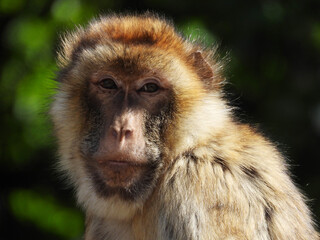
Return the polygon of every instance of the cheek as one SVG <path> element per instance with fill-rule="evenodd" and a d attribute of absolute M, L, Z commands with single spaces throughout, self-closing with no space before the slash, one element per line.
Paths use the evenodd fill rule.
<path fill-rule="evenodd" d="M 99 148 L 100 144 L 101 132 L 101 128 L 97 127 L 100 125 L 98 124 L 90 124 L 90 126 L 87 131 L 87 132 L 84 133 L 83 139 L 81 145 L 81 152 L 85 155 L 92 156 Z"/>
<path fill-rule="evenodd" d="M 83 120 L 82 133 L 79 139 L 82 139 L 81 144 L 81 150 L 83 154 L 91 156 L 99 149 L 101 139 L 108 125 L 110 125 L 111 120 L 107 118 L 109 114 L 104 111 L 106 104 L 100 101 L 100 99 L 93 95 L 88 95 L 83 98 L 82 106 L 84 107 L 82 112 L 84 121 Z"/>
<path fill-rule="evenodd" d="M 163 112 L 169 111 L 168 110 L 171 103 L 171 102 L 167 96 L 163 96 L 161 95 L 154 98 L 148 99 L 144 99 L 143 104 L 140 105 L 143 106 L 144 110 L 145 108 L 147 112 L 150 116 L 158 116 Z"/>
<path fill-rule="evenodd" d="M 172 105 L 171 103 L 167 103 L 164 105 L 162 105 L 161 111 L 157 112 L 154 114 L 149 114 L 146 116 L 145 123 L 145 136 L 147 140 L 149 152 L 156 148 L 153 146 L 158 146 L 158 148 L 162 146 L 166 141 L 165 136 L 169 125 L 171 124 L 173 115 Z"/>

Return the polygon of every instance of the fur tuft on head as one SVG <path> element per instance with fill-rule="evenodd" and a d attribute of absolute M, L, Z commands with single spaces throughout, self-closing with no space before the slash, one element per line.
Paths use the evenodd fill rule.
<path fill-rule="evenodd" d="M 219 88 L 219 86 L 225 79 L 222 73 L 222 63 L 216 58 L 216 49 L 208 49 L 187 39 L 177 31 L 171 22 L 164 19 L 153 13 L 148 12 L 141 15 L 134 15 L 130 14 L 124 15 L 117 15 L 113 14 L 106 16 L 102 16 L 90 22 L 86 28 L 79 27 L 73 32 L 66 34 L 62 40 L 61 50 L 58 54 L 58 63 L 61 68 L 67 68 L 74 60 L 78 58 L 81 53 L 87 49 L 93 49 L 99 46 L 103 45 L 112 49 L 119 45 L 128 47 L 141 45 L 163 50 L 168 54 L 172 54 L 186 64 L 188 69 L 194 69 L 195 73 L 201 78 L 209 89 Z"/>

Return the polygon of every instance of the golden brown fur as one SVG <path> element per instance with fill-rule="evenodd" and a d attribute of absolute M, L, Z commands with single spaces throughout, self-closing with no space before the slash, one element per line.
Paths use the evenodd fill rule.
<path fill-rule="evenodd" d="M 94 21 L 85 29 L 81 28 L 65 37 L 58 58 L 61 71 L 58 79 L 61 83 L 52 106 L 51 112 L 59 144 L 60 164 L 76 188 L 78 201 L 86 212 L 86 240 L 119 239 L 178 239 L 289 240 L 311 240 L 319 238 L 302 195 L 290 179 L 285 161 L 274 145 L 249 126 L 235 122 L 227 105 L 221 96 L 221 82 L 225 80 L 221 73 L 221 65 L 215 57 L 214 51 L 206 50 L 182 37 L 169 22 L 150 14 L 138 16 L 127 15 L 123 16 L 111 15 Z M 81 102 L 87 72 L 103 69 L 105 64 L 117 59 L 121 62 L 121 70 L 118 64 L 111 69 L 124 78 L 133 75 L 137 77 L 158 74 L 171 85 L 174 96 L 174 105 L 173 116 L 163 133 L 161 147 L 161 165 L 155 175 L 155 181 L 146 193 L 134 200 L 127 200 L 118 195 L 103 198 L 96 193 L 93 186 L 92 179 L 85 166 L 82 154 L 79 150 L 80 140 L 89 123 L 84 120 L 84 111 Z M 157 130 L 154 130 L 151 134 L 158 135 Z"/>

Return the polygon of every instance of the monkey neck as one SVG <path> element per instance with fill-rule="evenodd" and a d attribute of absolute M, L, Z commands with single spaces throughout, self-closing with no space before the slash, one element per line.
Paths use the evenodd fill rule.
<path fill-rule="evenodd" d="M 230 126 L 234 125 L 231 115 L 231 110 L 223 100 L 217 95 L 212 94 L 207 96 L 196 104 L 191 110 L 191 111 L 177 118 L 177 122 L 168 129 L 168 145 L 165 147 L 164 156 L 170 156 L 171 159 L 175 159 L 182 153 L 208 144 L 213 139 L 214 139 L 222 133 L 226 134 Z"/>

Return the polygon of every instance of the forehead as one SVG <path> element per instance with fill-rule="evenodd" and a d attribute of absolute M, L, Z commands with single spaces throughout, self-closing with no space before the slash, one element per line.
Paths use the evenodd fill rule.
<path fill-rule="evenodd" d="M 150 46 L 149 47 L 137 45 L 124 45 L 120 44 L 116 45 L 100 44 L 91 48 L 85 49 L 81 52 L 80 68 L 84 68 L 88 69 L 89 74 L 94 74 L 99 72 L 112 75 L 125 80 L 129 81 L 134 77 L 135 79 L 144 77 L 157 76 L 155 77 L 170 79 L 170 75 L 183 71 L 183 64 L 173 52 L 167 51 Z"/>

